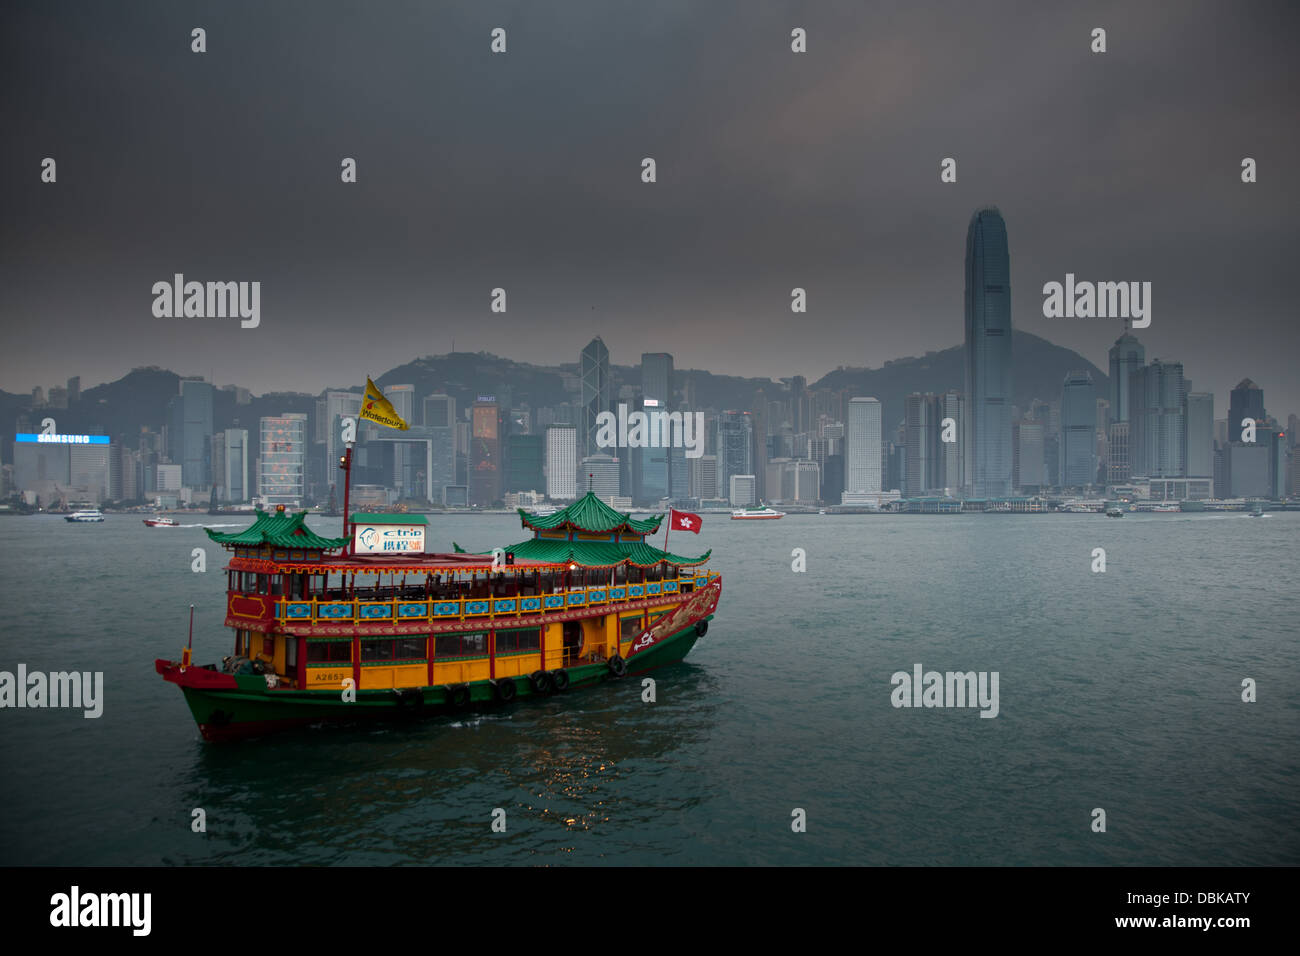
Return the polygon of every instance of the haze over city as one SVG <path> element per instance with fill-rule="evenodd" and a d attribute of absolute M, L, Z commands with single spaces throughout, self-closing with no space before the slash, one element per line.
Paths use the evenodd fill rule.
<path fill-rule="evenodd" d="M 247 2 L 196 14 L 161 2 L 120 9 L 78 3 L 71 18 L 37 5 L 8 9 L 0 48 L 9 146 L 3 156 L 0 306 L 10 338 L 0 362 L 0 387 L 17 394 L 79 374 L 86 387 L 153 364 L 262 392 L 359 385 L 363 376 L 427 354 L 481 350 L 548 365 L 574 361 L 576 347 L 600 333 L 617 363 L 634 364 L 641 352 L 672 351 L 679 367 L 750 376 L 818 378 L 840 365 L 868 366 L 961 343 L 963 234 L 972 209 L 995 203 L 1008 221 L 1012 323 L 1104 366 L 1118 321 L 1043 318 L 1043 284 L 1066 279 L 1151 282 L 1154 321 L 1141 335 L 1149 356 L 1179 360 L 1219 402 L 1245 376 L 1263 384 L 1283 414 L 1300 406 L 1291 359 L 1300 349 L 1289 270 L 1296 257 L 1297 186 L 1284 164 L 1296 151 L 1294 5 L 1048 8 L 1027 4 L 862 9 L 679 4 L 423 9 L 277 4 L 273 16 Z M 198 281 L 260 281 L 261 321 L 155 318 L 150 287 L 179 273 Z M 491 54 L 489 30 L 508 29 L 508 53 Z M 190 30 L 202 20 L 208 50 L 191 52 Z M 1090 30 L 1107 28 L 1107 52 L 1090 51 Z M 357 160 L 357 183 L 339 181 L 344 157 Z M 807 313 L 791 314 L 793 288 L 807 290 Z M 57 182 L 40 182 L 43 158 L 57 159 Z M 507 312 L 489 312 L 492 289 L 507 291 Z M 807 30 L 807 53 L 791 52 L 793 27 Z M 642 158 L 657 160 L 657 182 L 641 182 Z M 1241 182 L 1242 158 L 1258 162 L 1258 181 Z M 956 159 L 956 182 L 940 182 L 943 159 Z"/>

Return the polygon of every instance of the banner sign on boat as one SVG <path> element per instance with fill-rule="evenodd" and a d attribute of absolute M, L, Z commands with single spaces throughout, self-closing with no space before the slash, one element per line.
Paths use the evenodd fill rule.
<path fill-rule="evenodd" d="M 425 553 L 425 526 L 414 524 L 359 524 L 354 525 L 354 554 L 396 554 Z"/>

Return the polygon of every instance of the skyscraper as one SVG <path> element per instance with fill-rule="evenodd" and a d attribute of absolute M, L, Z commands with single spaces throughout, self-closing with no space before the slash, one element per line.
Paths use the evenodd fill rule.
<path fill-rule="evenodd" d="M 223 486 L 222 500 L 233 503 L 241 503 L 250 499 L 249 476 L 249 437 L 247 429 L 227 428 L 224 434 L 224 473 L 221 477 Z"/>
<path fill-rule="evenodd" d="M 1044 437 L 1045 427 L 1043 423 L 1034 419 L 1024 419 L 1013 427 L 1015 438 L 1016 473 L 1013 477 L 1013 485 L 1023 491 L 1040 490 L 1047 480 L 1044 453 Z"/>
<path fill-rule="evenodd" d="M 1258 425 L 1266 416 L 1262 389 L 1248 378 L 1243 380 L 1230 392 L 1229 413 L 1227 422 L 1228 438 L 1229 442 L 1239 442 L 1241 438 L 1244 418 L 1252 418 Z"/>
<path fill-rule="evenodd" d="M 1190 392 L 1187 397 L 1187 476 L 1192 477 L 1209 477 L 1213 475 L 1214 465 L 1214 397 L 1212 393 L 1202 392 Z"/>
<path fill-rule="evenodd" d="M 938 465 L 940 438 L 938 397 L 930 393 L 913 393 L 905 399 L 905 433 L 906 477 L 903 493 L 905 497 L 917 497 L 927 494 L 939 486 Z"/>
<path fill-rule="evenodd" d="M 1095 387 L 1089 371 L 1067 372 L 1062 387 L 1061 412 L 1061 432 L 1059 442 L 1060 468 L 1060 485 L 1065 488 L 1083 488 L 1095 484 L 1097 472 L 1096 443 L 1097 409 Z"/>
<path fill-rule="evenodd" d="M 298 507 L 305 492 L 305 471 L 307 414 L 290 413 L 277 417 L 263 417 L 260 421 L 260 446 L 258 492 L 264 507 L 270 508 L 277 504 L 283 504 L 287 507 Z M 160 483 L 159 490 L 164 490 Z"/>
<path fill-rule="evenodd" d="M 716 446 L 718 462 L 718 483 L 720 488 L 730 488 L 731 476 L 742 475 L 754 476 L 752 447 L 754 438 L 750 413 L 739 411 L 723 411 L 718 415 Z"/>
<path fill-rule="evenodd" d="M 969 467 L 967 480 L 975 498 L 1010 496 L 1012 465 L 1011 431 L 1012 375 L 1012 336 L 1008 244 L 1005 223 L 997 208 L 977 210 L 969 223 L 965 264 L 965 386 L 968 399 L 966 438 Z"/>
<path fill-rule="evenodd" d="M 544 485 L 544 472 L 545 454 L 544 439 L 543 435 L 513 434 L 506 439 L 508 464 L 506 469 L 505 492 L 533 491 L 542 489 Z"/>
<path fill-rule="evenodd" d="M 338 501 L 341 501 L 342 472 L 338 469 L 339 461 L 346 449 L 342 439 L 342 419 L 346 417 L 356 418 L 360 411 L 362 396 L 360 392 L 340 390 L 326 390 L 317 402 L 318 432 L 324 448 L 324 482 L 326 487 L 335 486 L 339 487 Z M 244 497 L 228 499 L 232 501 L 247 500 L 248 494 L 245 486 Z"/>
<path fill-rule="evenodd" d="M 620 464 L 618 458 L 605 454 L 584 457 L 580 463 L 578 478 L 578 494 L 585 494 L 588 490 L 592 491 L 601 499 L 612 505 L 612 499 L 620 495 Z"/>
<path fill-rule="evenodd" d="M 717 479 L 717 457 L 713 455 L 703 455 L 694 459 L 687 459 L 689 465 L 690 479 L 689 493 L 691 497 L 706 499 L 719 498 L 719 489 Z"/>
<path fill-rule="evenodd" d="M 843 496 L 846 504 L 850 503 L 849 498 L 854 495 L 878 495 L 881 491 L 881 444 L 882 436 L 881 427 L 882 405 L 877 399 L 870 397 L 853 397 L 848 404 L 845 443 L 845 472 Z"/>
<path fill-rule="evenodd" d="M 1110 418 L 1114 422 L 1130 422 L 1130 374 L 1145 365 L 1145 349 L 1133 335 L 1127 332 L 1118 338 L 1109 351 Z"/>
<path fill-rule="evenodd" d="M 640 475 L 637 490 L 642 501 L 658 505 L 660 499 L 684 494 L 685 488 L 672 488 L 672 458 L 682 456 L 683 451 L 665 446 L 639 449 L 639 457 Z M 673 411 L 673 356 L 667 353 L 643 353 L 641 357 L 641 397 L 646 407 Z"/>
<path fill-rule="evenodd" d="M 582 397 L 581 448 L 583 456 L 593 455 L 603 452 L 596 442 L 598 428 L 598 417 L 601 412 L 612 410 L 612 384 L 608 350 L 598 335 L 582 351 L 580 357 L 580 381 Z"/>
<path fill-rule="evenodd" d="M 964 395 L 956 389 L 951 389 L 939 397 L 940 413 L 940 440 L 939 447 L 940 465 L 939 482 L 942 487 L 949 490 L 953 494 L 960 494 L 966 483 L 963 467 L 964 463 L 961 438 L 963 431 L 966 412 Z M 954 424 L 954 441 L 946 442 L 942 441 L 943 434 L 942 419 L 951 418 Z"/>
<path fill-rule="evenodd" d="M 1182 363 L 1154 359 L 1150 365 L 1135 370 L 1130 377 L 1130 450 L 1133 475 L 1145 477 L 1181 477 L 1186 475 L 1186 426 L 1185 411 L 1186 389 Z"/>
<path fill-rule="evenodd" d="M 468 463 L 469 473 L 468 478 L 470 503 L 479 507 L 489 507 L 503 495 L 502 485 L 503 477 L 501 447 L 501 434 L 499 418 L 500 408 L 495 401 L 481 400 L 474 403 L 471 410 L 471 455 Z"/>
<path fill-rule="evenodd" d="M 578 456 L 577 451 L 577 430 L 574 425 L 554 424 L 546 427 L 546 496 L 552 500 L 571 500 L 576 497 Z"/>
<path fill-rule="evenodd" d="M 423 412 L 424 418 L 423 425 L 431 427 L 453 427 L 456 422 L 456 400 L 445 394 L 432 394 L 423 399 Z"/>
<path fill-rule="evenodd" d="M 426 480 L 426 493 L 429 500 L 436 503 L 445 501 L 445 488 L 456 485 L 456 428 L 450 425 L 424 425 L 424 431 L 432 438 L 431 458 L 429 474 Z"/>
<path fill-rule="evenodd" d="M 392 464 L 391 487 L 397 490 L 399 499 L 415 497 L 418 482 L 416 473 L 422 469 L 423 463 L 416 447 L 412 444 L 400 442 L 391 442 Z M 395 384 L 384 387 L 384 394 L 392 404 L 398 416 L 410 425 L 414 420 L 415 398 L 415 386 L 410 384 Z"/>
<path fill-rule="evenodd" d="M 199 380 L 183 380 L 180 384 L 179 404 L 174 413 L 173 423 L 180 426 L 179 434 L 173 439 L 173 462 L 182 465 L 182 481 L 184 486 L 197 489 L 211 485 L 211 443 L 213 431 L 213 410 L 214 392 L 212 384 Z"/>

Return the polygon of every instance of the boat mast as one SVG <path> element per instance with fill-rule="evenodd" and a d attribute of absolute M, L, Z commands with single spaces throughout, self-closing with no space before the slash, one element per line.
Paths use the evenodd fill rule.
<path fill-rule="evenodd" d="M 189 626 L 189 635 L 186 648 L 184 650 L 182 657 L 182 663 L 181 667 L 182 671 L 189 667 L 192 657 L 192 646 L 193 624 L 194 610 L 195 606 L 191 603 L 190 607 Z"/>
<path fill-rule="evenodd" d="M 351 555 L 351 535 L 349 531 L 350 507 L 350 470 L 352 459 L 356 424 L 354 419 L 348 418 L 342 421 L 346 450 L 344 455 L 340 457 L 339 467 L 344 473 L 343 536 L 346 538 L 342 555 L 346 557 Z"/>

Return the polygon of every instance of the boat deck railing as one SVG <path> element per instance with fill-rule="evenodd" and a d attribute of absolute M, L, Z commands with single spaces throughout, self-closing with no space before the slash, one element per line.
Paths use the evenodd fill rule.
<path fill-rule="evenodd" d="M 406 595 L 370 601 L 361 593 L 352 598 L 317 597 L 292 600 L 274 599 L 274 617 L 285 623 L 412 623 L 423 620 L 436 621 L 513 618 L 601 605 L 617 605 L 640 600 L 670 597 L 702 587 L 721 576 L 716 572 L 706 572 L 695 576 L 662 581 L 579 587 L 536 595 L 492 596 L 440 599 L 409 590 Z"/>

